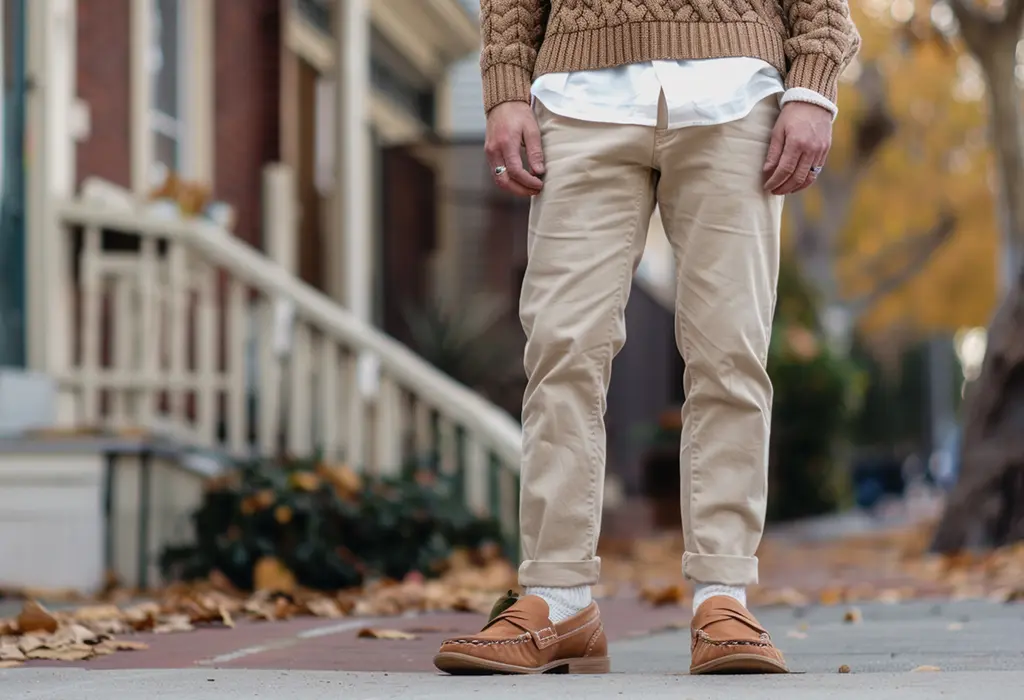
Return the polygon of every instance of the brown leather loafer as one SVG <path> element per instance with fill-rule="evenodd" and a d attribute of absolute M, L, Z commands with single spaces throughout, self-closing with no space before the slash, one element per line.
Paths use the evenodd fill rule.
<path fill-rule="evenodd" d="M 691 674 L 761 674 L 789 672 L 781 652 L 773 646 L 770 636 L 750 613 L 736 600 L 727 596 L 715 596 L 703 603 L 697 611 L 691 624 Z"/>
<path fill-rule="evenodd" d="M 590 674 L 607 673 L 610 669 L 606 639 L 597 604 L 593 603 L 577 615 L 558 624 L 552 624 L 548 617 L 549 610 L 545 601 L 538 596 L 525 596 L 517 600 L 512 606 L 496 615 L 479 634 L 445 641 L 434 659 L 435 667 L 444 672 L 457 675 L 571 673 Z"/>

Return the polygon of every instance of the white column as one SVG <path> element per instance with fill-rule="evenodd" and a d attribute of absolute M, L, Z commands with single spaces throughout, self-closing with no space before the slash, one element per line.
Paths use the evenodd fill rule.
<path fill-rule="evenodd" d="M 73 194 L 75 174 L 75 147 L 70 120 L 75 92 L 76 21 L 75 0 L 32 0 L 26 3 L 28 18 L 27 71 L 33 87 L 27 94 L 26 138 L 32 146 L 32 154 L 27 165 L 26 253 L 27 261 L 27 353 L 29 368 L 51 374 L 60 374 L 69 368 L 71 344 L 71 272 L 67 237 L 58 217 L 57 204 Z M 63 402 L 58 407 L 58 421 L 68 421 L 70 406 Z"/>
<path fill-rule="evenodd" d="M 151 189 L 150 172 L 154 158 L 154 146 L 151 125 L 152 90 L 149 57 L 153 28 L 153 8 L 151 0 L 132 0 L 130 6 L 130 128 L 131 162 L 131 184 L 133 192 L 138 196 L 143 196 Z"/>
<path fill-rule="evenodd" d="M 214 107 L 215 101 L 214 73 L 215 69 L 215 15 L 214 0 L 189 0 L 183 5 L 185 22 L 183 29 L 185 33 L 188 55 L 185 60 L 186 83 L 187 95 L 184 108 L 187 133 L 185 137 L 187 177 L 212 187 L 214 183 L 215 157 L 214 137 L 215 121 Z"/>
<path fill-rule="evenodd" d="M 263 168 L 263 230 L 265 250 L 270 258 L 281 265 L 292 275 L 298 275 L 298 245 L 296 228 L 298 223 L 297 196 L 295 177 L 290 166 L 280 163 L 272 163 Z"/>
<path fill-rule="evenodd" d="M 338 282 L 333 278 L 341 274 L 340 297 L 345 306 L 363 320 L 370 321 L 372 310 L 372 285 L 374 264 L 371 211 L 374 185 L 368 124 L 369 88 L 370 16 L 367 0 L 338 0 L 335 13 L 335 36 L 337 44 L 336 75 L 339 137 L 335 144 L 339 150 L 336 161 L 339 176 L 336 180 L 336 227 L 332 234 L 340 240 L 341 261 L 332 260 L 331 279 L 332 289 Z"/>

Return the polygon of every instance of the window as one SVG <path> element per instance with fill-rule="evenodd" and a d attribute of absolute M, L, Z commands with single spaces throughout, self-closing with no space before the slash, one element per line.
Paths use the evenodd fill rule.
<path fill-rule="evenodd" d="M 187 173 L 185 140 L 187 136 L 184 79 L 187 72 L 185 65 L 187 50 L 184 40 L 185 30 L 185 8 L 188 3 L 183 0 L 150 0 L 152 4 L 152 31 L 149 60 L 151 91 L 150 120 L 153 142 L 153 157 L 148 183 L 155 188 L 162 185 L 170 173 Z"/>
<path fill-rule="evenodd" d="M 433 85 L 421 76 L 419 72 L 379 30 L 372 28 L 371 32 L 370 77 L 372 86 L 429 128 L 435 126 L 435 97 Z"/>
<path fill-rule="evenodd" d="M 295 0 L 295 6 L 299 14 L 311 24 L 327 34 L 332 34 L 331 21 L 331 10 L 329 0 Z"/>

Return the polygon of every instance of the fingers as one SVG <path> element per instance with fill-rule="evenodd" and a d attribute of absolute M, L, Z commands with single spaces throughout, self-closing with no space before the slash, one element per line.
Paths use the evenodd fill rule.
<path fill-rule="evenodd" d="M 785 131 L 784 125 L 780 119 L 773 130 L 765 163 L 763 169 L 765 173 L 769 175 L 774 172 L 778 165 L 783 151 Z"/>
<path fill-rule="evenodd" d="M 524 129 L 524 140 L 528 164 L 532 173 L 541 178 L 544 174 L 545 168 L 540 129 L 535 119 L 528 122 Z"/>
<path fill-rule="evenodd" d="M 765 184 L 766 190 L 775 194 L 780 194 L 779 190 L 795 173 L 803 153 L 796 139 L 786 134 L 781 153 L 777 164 L 771 172 Z"/>
<path fill-rule="evenodd" d="M 529 197 L 537 193 L 530 190 L 512 179 L 509 174 L 508 168 L 505 164 L 503 157 L 499 154 L 493 156 L 490 149 L 486 147 L 488 161 L 491 167 L 493 176 L 496 184 L 501 188 L 518 196 Z M 493 172 L 500 166 L 504 166 L 506 170 L 500 174 Z"/>
<path fill-rule="evenodd" d="M 791 176 L 776 189 L 771 192 L 777 195 L 788 195 L 800 190 L 807 186 L 814 179 L 810 169 L 815 163 L 815 155 L 807 151 L 803 151 L 795 169 Z"/>
<path fill-rule="evenodd" d="M 493 132 L 489 131 L 485 150 L 492 172 L 501 166 L 506 169 L 499 174 L 494 172 L 495 182 L 503 189 L 519 196 L 532 196 L 538 193 L 542 187 L 542 181 L 524 168 L 520 151 L 525 141 L 531 169 L 542 174 L 544 169 L 539 128 L 531 112 L 526 119 L 511 118 L 498 122 Z"/>
<path fill-rule="evenodd" d="M 542 181 L 524 168 L 521 155 L 522 135 L 521 133 L 517 142 L 507 141 L 502 144 L 502 156 L 504 163 L 508 169 L 507 174 L 513 182 L 534 193 L 539 192 L 543 185 Z"/>

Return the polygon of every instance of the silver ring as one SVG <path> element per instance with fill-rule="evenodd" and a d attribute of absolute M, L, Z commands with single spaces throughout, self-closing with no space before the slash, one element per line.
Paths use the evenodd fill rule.
<path fill-rule="evenodd" d="M 815 175 L 815 176 L 821 173 L 823 169 L 823 166 L 812 166 L 810 169 L 811 174 Z"/>
<path fill-rule="evenodd" d="M 494 172 L 495 176 L 499 176 L 505 173 L 507 170 L 506 166 L 502 165 L 500 165 L 494 168 Z"/>

